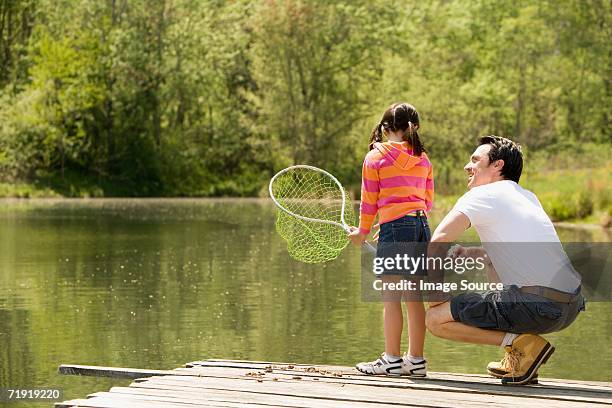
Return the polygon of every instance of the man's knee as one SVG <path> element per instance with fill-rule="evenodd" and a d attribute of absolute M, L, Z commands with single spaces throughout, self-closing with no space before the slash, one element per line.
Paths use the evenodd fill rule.
<path fill-rule="evenodd" d="M 442 305 L 436 305 L 438 306 L 431 307 L 427 310 L 425 320 L 425 324 L 427 328 L 433 335 L 438 336 L 440 327 L 442 323 L 441 315 L 440 311 Z"/>
<path fill-rule="evenodd" d="M 442 330 L 443 332 L 443 327 L 446 323 L 454 321 L 450 308 L 450 302 L 447 301 L 443 303 L 432 306 L 427 310 L 426 314 L 425 323 L 428 330 L 434 335 L 439 337 L 443 337 Z"/>

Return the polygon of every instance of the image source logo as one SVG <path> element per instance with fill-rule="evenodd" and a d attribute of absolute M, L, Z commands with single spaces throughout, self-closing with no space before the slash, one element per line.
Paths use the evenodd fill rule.
<path fill-rule="evenodd" d="M 394 243 L 379 247 L 376 254 L 362 252 L 362 298 L 367 301 L 388 300 L 389 291 L 401 293 L 404 301 L 408 295 L 413 300 L 437 301 L 462 292 L 501 290 L 506 287 L 540 286 L 571 294 L 580 288 L 581 293 L 591 301 L 612 301 L 612 286 L 610 280 L 612 265 L 610 243 L 603 242 L 597 243 L 480 243 L 448 243 Z"/>
<path fill-rule="evenodd" d="M 451 270 L 458 274 L 462 274 L 470 270 L 485 270 L 487 260 L 485 256 L 469 257 L 455 257 L 451 255 L 444 257 L 429 257 L 422 254 L 416 257 L 405 254 L 397 254 L 392 257 L 374 257 L 373 262 L 373 271 L 376 275 L 380 275 L 386 270 L 392 269 L 407 274 L 413 275 L 421 270 L 442 269 L 447 270 Z"/>

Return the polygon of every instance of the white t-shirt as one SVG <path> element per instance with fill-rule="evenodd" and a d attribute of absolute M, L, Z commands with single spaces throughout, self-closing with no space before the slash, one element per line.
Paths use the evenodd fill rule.
<path fill-rule="evenodd" d="M 552 223 L 534 194 L 510 180 L 504 180 L 472 188 L 455 203 L 454 209 L 466 215 L 477 232 L 484 247 L 502 283 L 506 285 L 529 286 L 539 285 L 553 288 L 566 292 L 574 292 L 580 284 L 581 278 L 574 269 L 563 248 Z"/>

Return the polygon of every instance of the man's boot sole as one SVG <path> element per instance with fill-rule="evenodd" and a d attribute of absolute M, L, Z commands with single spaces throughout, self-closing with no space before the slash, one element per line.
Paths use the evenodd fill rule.
<path fill-rule="evenodd" d="M 486 368 L 489 375 L 495 378 L 501 379 L 505 375 L 508 373 L 505 371 L 498 370 Z M 530 381 L 529 384 L 538 384 L 538 374 L 537 371 Z M 552 347 L 552 351 L 546 356 L 540 365 L 540 366 L 546 363 L 554 351 L 554 347 L 550 346 Z"/>
<path fill-rule="evenodd" d="M 546 347 L 545 347 L 529 369 L 526 374 L 520 377 L 508 377 L 502 378 L 502 385 L 523 385 L 528 384 L 533 377 L 537 375 L 537 371 L 541 365 L 546 363 L 555 350 L 555 348 L 548 342 Z"/>
<path fill-rule="evenodd" d="M 506 373 L 499 373 L 488 369 L 487 371 L 490 376 L 497 379 L 501 379 Z M 536 373 L 531 379 L 528 384 L 529 385 L 535 385 L 539 384 L 538 379 L 538 374 L 536 371 Z"/>

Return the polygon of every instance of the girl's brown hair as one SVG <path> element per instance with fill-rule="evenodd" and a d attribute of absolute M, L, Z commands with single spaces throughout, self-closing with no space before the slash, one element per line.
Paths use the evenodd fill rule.
<path fill-rule="evenodd" d="M 419 115 L 416 109 L 411 105 L 407 103 L 397 103 L 390 106 L 383 114 L 381 121 L 376 125 L 372 131 L 369 146 L 370 151 L 374 148 L 374 144 L 383 140 L 383 129 L 394 132 L 399 130 L 403 132 L 403 139 L 411 145 L 415 156 L 419 156 L 426 151 L 419 138 L 417 131 L 419 127 Z"/>

